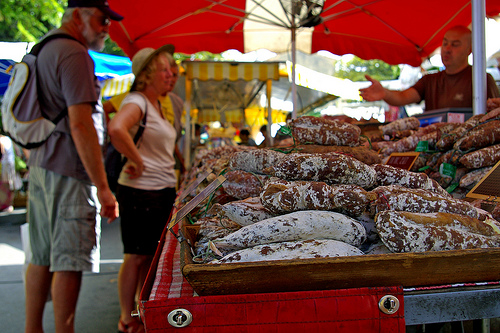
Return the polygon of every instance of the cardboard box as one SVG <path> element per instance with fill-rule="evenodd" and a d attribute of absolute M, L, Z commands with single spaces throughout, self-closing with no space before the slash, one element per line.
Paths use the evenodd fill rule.
<path fill-rule="evenodd" d="M 420 120 L 420 126 L 423 127 L 436 123 L 443 122 L 453 122 L 462 123 L 469 119 L 473 114 L 472 108 L 444 108 L 431 111 L 421 113 L 413 116 Z"/>

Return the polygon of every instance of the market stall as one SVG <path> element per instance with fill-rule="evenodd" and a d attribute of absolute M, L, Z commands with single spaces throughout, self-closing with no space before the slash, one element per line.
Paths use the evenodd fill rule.
<path fill-rule="evenodd" d="M 470 248 L 373 254 L 336 258 L 287 259 L 277 262 L 266 261 L 245 263 L 198 263 L 193 247 L 198 239 L 190 238 L 190 221 L 186 202 L 180 199 L 168 228 L 164 233 L 146 284 L 143 288 L 139 310 L 147 331 L 183 330 L 188 331 L 316 331 L 373 331 L 404 332 L 405 325 L 500 317 L 499 305 L 498 245 L 484 248 Z M 445 30 L 452 25 L 474 23 L 474 54 L 480 58 L 475 63 L 475 94 L 479 102 L 473 111 L 477 115 L 484 114 L 482 97 L 481 62 L 481 21 L 485 17 L 484 2 L 454 1 L 408 3 L 379 1 L 380 7 L 371 6 L 374 2 L 360 1 L 357 5 L 352 3 L 325 4 L 330 13 L 327 23 L 317 26 L 311 33 L 318 49 L 328 49 L 337 54 L 352 52 L 366 58 L 378 58 L 394 64 L 393 59 L 407 54 L 401 62 L 420 62 L 422 58 L 434 50 L 439 43 Z M 140 23 L 138 28 L 131 20 L 112 26 L 110 33 L 132 54 L 141 47 L 173 43 L 177 46 L 212 48 L 203 44 L 225 49 L 233 47 L 243 48 L 243 29 L 236 28 L 246 20 L 250 10 L 241 2 L 217 1 L 209 4 L 192 2 L 168 18 L 162 13 L 162 18 L 142 24 L 141 8 L 128 7 Z M 223 205 L 232 202 L 217 186 L 229 181 L 218 180 L 231 154 L 216 155 L 221 151 L 211 151 L 206 157 L 214 162 L 196 163 L 203 168 L 194 170 L 180 195 L 205 194 L 207 200 Z M 380 192 L 376 196 L 381 208 L 395 206 L 397 202 L 386 202 L 391 195 Z M 355 156 L 364 162 L 373 155 L 368 151 L 357 152 L 347 149 L 341 153 Z M 487 13 L 498 14 L 497 2 L 487 1 Z M 410 45 L 402 48 L 390 39 L 396 35 Z M 407 139 L 401 138 L 402 146 L 417 143 L 420 136 Z M 330 131 L 324 131 L 308 137 L 310 142 Z M 259 165 L 262 160 L 255 157 L 247 166 Z M 233 8 L 239 9 L 240 16 L 228 15 Z M 222 20 L 221 16 L 233 18 L 232 24 Z M 263 178 L 251 176 L 257 186 Z M 335 207 L 340 210 L 351 206 L 345 203 Z M 376 164 L 386 165 L 380 161 L 387 155 L 381 154 Z M 285 152 L 292 153 L 299 147 L 293 146 Z M 403 18 L 401 12 L 413 14 Z M 455 208 L 469 205 L 461 202 Z M 287 182 L 273 188 L 286 187 Z M 185 18 L 194 18 L 196 25 Z M 390 143 L 391 149 L 401 146 Z M 405 26 L 411 35 L 404 34 Z M 352 19 L 359 14 L 361 20 Z M 446 187 L 438 183 L 442 191 Z M 277 209 L 285 207 L 283 202 Z"/>
<path fill-rule="evenodd" d="M 183 66 L 185 70 L 185 84 L 186 118 L 185 123 L 191 126 L 185 126 L 186 147 L 190 147 L 192 129 L 191 112 L 193 102 L 200 113 L 214 112 L 218 114 L 218 119 L 223 125 L 227 122 L 226 115 L 226 111 L 236 111 L 243 115 L 239 118 L 245 124 L 245 111 L 261 89 L 266 85 L 267 108 L 267 118 L 268 124 L 273 124 L 273 112 L 271 106 L 272 84 L 272 80 L 279 80 L 279 62 L 273 62 L 245 63 L 231 62 L 214 62 L 184 61 Z M 198 90 L 199 81 L 210 81 L 211 92 L 206 92 L 202 95 Z M 235 88 L 234 85 L 238 82 L 248 82 L 250 81 L 254 82 L 250 89 Z M 190 161 L 190 150 L 185 148 L 184 155 L 185 162 L 189 165 Z M 203 108 L 206 104 L 204 99 L 209 99 L 210 108 Z"/>
<path fill-rule="evenodd" d="M 159 0 L 149 0 L 146 4 L 127 1 L 110 0 L 111 6 L 124 15 L 125 19 L 119 23 L 110 25 L 110 35 L 131 58 L 142 47 L 157 47 L 169 43 L 175 45 L 177 52 L 190 53 L 205 51 L 217 53 L 230 49 L 236 49 L 243 52 L 264 48 L 277 52 L 289 51 L 291 62 L 295 64 L 296 49 L 310 54 L 323 49 L 338 55 L 354 54 L 364 59 L 380 59 L 391 64 L 406 63 L 416 67 L 440 45 L 445 31 L 455 25 L 468 25 L 472 22 L 475 35 L 474 50 L 476 74 L 476 95 L 483 90 L 485 66 L 484 51 L 484 17 L 498 15 L 500 8 L 495 0 L 462 0 L 402 2 L 397 0 L 372 1 L 368 0 L 348 1 L 289 1 L 265 0 L 260 2 L 235 0 L 213 1 L 196 0 L 166 11 L 157 11 L 164 3 Z M 293 90 L 292 97 L 296 103 L 297 97 Z"/>
<path fill-rule="evenodd" d="M 191 173 L 179 194 L 176 208 L 164 233 L 149 277 L 141 295 L 140 313 L 148 331 L 165 331 L 182 328 L 186 331 L 209 330 L 275 331 L 300 328 L 306 331 L 334 330 L 341 331 L 373 331 L 404 332 L 407 325 L 500 317 L 500 272 L 494 267 L 499 267 L 500 222 L 493 219 L 490 213 L 475 206 L 463 196 L 459 199 L 450 195 L 451 189 L 443 182 L 446 174 L 434 175 L 430 172 L 415 172 L 391 166 L 386 158 L 396 153 L 413 152 L 417 148 L 402 144 L 412 142 L 411 135 L 432 144 L 421 154 L 430 162 L 432 149 L 447 150 L 440 140 L 447 138 L 457 145 L 455 154 L 463 157 L 489 147 L 475 142 L 473 152 L 466 146 L 461 152 L 458 128 L 464 129 L 471 123 L 443 123 L 420 127 L 419 119 L 402 120 L 379 127 L 380 133 L 392 136 L 391 129 L 414 130 L 414 134 L 395 140 L 387 140 L 392 146 L 377 153 L 361 144 L 356 126 L 330 120 L 302 117 L 292 122 L 292 131 L 297 144 L 287 150 L 227 148 L 209 152 Z M 317 253 L 313 257 L 297 259 L 283 257 L 278 260 L 266 257 L 238 263 L 243 254 L 224 256 L 225 245 L 240 241 L 251 249 L 262 245 L 248 245 L 243 230 L 294 214 L 301 214 L 300 221 L 312 219 L 317 226 L 324 221 L 313 217 L 326 211 L 336 214 L 336 220 L 352 218 L 361 223 L 368 234 L 367 239 L 380 238 L 390 251 L 372 252 L 370 244 L 362 246 L 353 239 L 341 238 L 346 242 L 354 242 L 364 254 L 323 257 Z M 418 227 L 396 236 L 384 236 L 383 214 L 428 214 L 429 211 L 455 215 L 476 221 L 489 221 L 494 231 L 487 237 L 480 236 L 483 246 L 457 235 L 464 231 L 447 231 L 444 239 L 436 233 L 441 217 L 431 219 L 429 230 L 421 234 Z M 198 236 L 205 226 L 198 224 L 209 215 L 215 219 L 211 222 L 231 220 L 240 226 L 213 239 L 214 249 L 197 250 L 202 242 Z M 273 215 L 248 222 L 259 203 L 249 203 L 255 197 Z M 303 164 L 318 167 L 313 158 L 328 162 L 329 168 L 310 173 L 304 172 Z M 200 262 L 204 254 L 222 252 L 212 257 L 221 260 L 236 260 L 216 263 Z M 410 226 L 408 219 L 403 224 L 386 230 L 405 230 Z M 255 238 L 277 237 L 278 229 Z M 471 174 L 485 166 L 469 165 L 468 170 Z M 396 192 L 397 185 L 404 195 L 412 200 L 402 200 Z M 476 127 L 469 129 L 468 137 L 477 137 Z M 272 254 L 271 245 L 281 243 L 274 238 L 265 253 Z M 411 234 L 420 235 L 426 240 L 414 239 L 406 239 Z M 498 156 L 486 162 L 498 166 Z M 375 227 L 370 227 L 372 220 L 364 215 L 374 215 Z M 231 228 L 231 224 L 223 224 L 224 233 Z M 320 231 L 324 237 L 328 229 L 323 225 Z M 352 234 L 342 228 L 341 237 Z M 241 213 L 234 213 L 237 206 Z"/>

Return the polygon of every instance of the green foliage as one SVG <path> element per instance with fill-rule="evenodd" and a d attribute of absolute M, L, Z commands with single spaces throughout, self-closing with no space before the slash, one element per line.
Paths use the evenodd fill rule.
<path fill-rule="evenodd" d="M 109 38 L 107 38 L 105 42 L 105 44 L 104 49 L 100 52 L 107 54 L 115 55 L 119 56 L 123 56 L 127 57 L 127 56 L 123 51 L 114 41 Z"/>
<path fill-rule="evenodd" d="M 351 60 L 346 62 L 338 61 L 336 64 L 336 72 L 335 76 L 338 77 L 348 79 L 355 82 L 358 81 L 366 81 L 365 75 L 369 75 L 373 78 L 380 81 L 383 80 L 394 80 L 398 78 L 400 74 L 400 70 L 399 66 L 392 66 L 380 60 L 364 60 L 355 56 Z"/>
<path fill-rule="evenodd" d="M 35 0 L 0 0 L 0 40 L 10 42 L 35 42 L 52 29 L 59 26 L 67 1 L 65 0 L 47 0 L 43 1 Z"/>
<path fill-rule="evenodd" d="M 206 51 L 204 51 L 193 54 L 175 53 L 174 56 L 175 60 L 181 62 L 185 60 L 190 60 L 209 61 L 207 60 L 219 61 L 223 60 L 223 57 L 219 54 L 214 54 L 210 52 Z"/>
<path fill-rule="evenodd" d="M 64 10 L 67 5 L 67 0 L 0 0 L 0 41 L 11 42 L 37 42 L 47 33 L 51 30 L 60 26 L 60 24 Z M 222 60 L 221 54 L 214 54 L 206 51 L 193 54 L 194 55 L 175 53 L 175 59 L 180 61 L 188 59 L 195 60 Z M 115 42 L 108 38 L 105 43 L 103 53 L 122 56 L 127 56 Z"/>
<path fill-rule="evenodd" d="M 0 0 L 0 41 L 13 42 L 37 42 L 49 31 L 60 26 L 61 21 L 64 10 L 67 5 L 67 0 Z M 105 43 L 104 53 L 122 56 L 126 56 L 117 44 L 108 38 Z"/>

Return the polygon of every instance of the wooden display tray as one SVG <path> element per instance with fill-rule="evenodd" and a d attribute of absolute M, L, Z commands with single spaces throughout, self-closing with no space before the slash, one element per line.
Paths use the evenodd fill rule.
<path fill-rule="evenodd" d="M 397 286 L 412 287 L 477 282 L 500 281 L 500 248 L 461 250 L 414 253 L 397 253 L 334 258 L 270 261 L 245 263 L 217 264 L 194 264 L 188 244 L 184 241 L 181 245 L 181 271 L 193 288 L 200 296 L 305 291 L 367 287 L 378 287 Z M 184 227 L 185 235 L 192 235 L 197 232 L 192 226 Z"/>

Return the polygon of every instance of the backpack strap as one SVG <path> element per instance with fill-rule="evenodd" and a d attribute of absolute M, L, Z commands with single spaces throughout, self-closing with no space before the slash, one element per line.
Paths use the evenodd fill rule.
<path fill-rule="evenodd" d="M 72 36 L 68 34 L 62 33 L 58 33 L 56 34 L 48 35 L 39 42 L 33 46 L 30 52 L 30 54 L 35 55 L 33 56 L 37 57 L 39 53 L 45 44 L 52 40 L 61 38 L 73 40 L 78 42 L 81 43 L 81 42 Z M 55 124 L 58 124 L 60 120 L 61 120 L 67 115 L 67 111 L 68 109 L 66 106 L 54 119 L 50 120 Z M 39 83 L 37 79 L 37 90 L 39 90 Z M 44 113 L 42 108 L 42 112 L 46 117 L 45 111 Z M 35 64 L 37 63 L 37 59 L 36 58 Z"/>
<path fill-rule="evenodd" d="M 56 33 L 58 34 L 53 34 L 48 36 L 44 38 L 39 42 L 33 46 L 30 52 L 30 54 L 37 56 L 45 44 L 50 41 L 56 39 L 60 38 L 71 39 L 79 42 L 80 43 L 77 39 L 72 36 L 68 34 L 62 33 Z"/>

